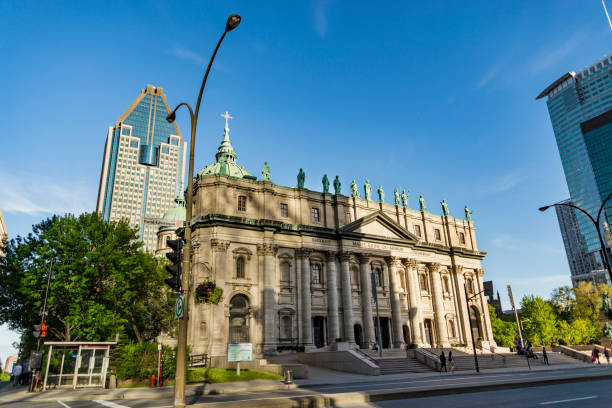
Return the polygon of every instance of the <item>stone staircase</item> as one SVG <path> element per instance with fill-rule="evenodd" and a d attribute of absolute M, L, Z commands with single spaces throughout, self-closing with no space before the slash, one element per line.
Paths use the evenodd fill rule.
<path fill-rule="evenodd" d="M 505 353 L 501 354 L 479 354 L 478 359 L 479 369 L 517 368 L 523 368 L 527 367 L 527 359 L 522 355 L 518 355 L 514 353 Z M 584 364 L 582 361 L 553 351 L 548 351 L 549 365 L 574 364 Z M 475 369 L 475 365 L 473 356 L 465 354 L 455 356 L 455 371 L 470 371 Z M 532 366 L 540 366 L 544 364 L 541 353 L 537 353 L 539 360 L 530 359 L 528 363 Z"/>
<path fill-rule="evenodd" d="M 369 350 L 360 350 L 360 351 L 370 357 L 379 366 L 381 375 L 403 373 L 409 373 L 432 372 L 431 368 L 420 362 L 416 359 L 408 356 L 407 352 L 405 350 L 397 349 L 383 349 L 383 355 L 382 359 L 377 351 Z"/>

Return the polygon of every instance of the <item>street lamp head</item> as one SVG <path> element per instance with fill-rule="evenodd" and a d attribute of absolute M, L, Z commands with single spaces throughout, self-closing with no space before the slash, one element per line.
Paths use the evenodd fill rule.
<path fill-rule="evenodd" d="M 173 123 L 175 120 L 175 111 L 173 111 L 167 115 L 166 119 L 169 123 Z"/>
<path fill-rule="evenodd" d="M 231 14 L 228 18 L 225 31 L 227 32 L 237 28 L 241 21 L 241 17 L 237 14 Z"/>
<path fill-rule="evenodd" d="M 542 206 L 544 207 L 540 207 L 539 210 L 539 211 L 543 212 L 547 210 L 547 209 L 551 207 L 549 206 Z"/>

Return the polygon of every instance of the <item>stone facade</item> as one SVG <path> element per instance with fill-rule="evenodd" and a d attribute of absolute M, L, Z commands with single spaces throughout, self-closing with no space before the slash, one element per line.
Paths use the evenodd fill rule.
<path fill-rule="evenodd" d="M 481 261 L 485 254 L 477 250 L 474 223 L 450 217 L 346 196 L 278 186 L 272 183 L 215 175 L 198 179 L 194 189 L 193 252 L 195 286 L 206 278 L 212 278 L 224 291 L 224 300 L 218 305 L 192 304 L 189 332 L 189 342 L 194 352 L 206 352 L 213 356 L 225 356 L 228 343 L 240 340 L 253 343 L 256 354 L 273 353 L 281 346 L 323 347 L 339 338 L 362 347 L 369 347 L 376 339 L 376 318 L 371 275 L 378 276 L 377 294 L 381 321 L 381 336 L 385 347 L 402 347 L 406 343 L 435 347 L 447 347 L 453 344 L 471 344 L 469 319 L 471 312 L 476 338 L 486 348 L 494 345 L 485 297 L 483 292 L 469 301 L 470 313 L 466 304 L 465 283 L 470 297 L 484 289 Z M 243 302 L 241 315 L 234 315 L 233 299 L 238 295 Z M 413 233 L 416 225 L 423 233 L 420 238 Z M 200 264 L 209 264 L 211 268 L 195 268 Z"/>

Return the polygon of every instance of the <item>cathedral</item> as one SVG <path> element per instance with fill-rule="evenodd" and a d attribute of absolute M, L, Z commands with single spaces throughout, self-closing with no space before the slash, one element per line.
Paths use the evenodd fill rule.
<path fill-rule="evenodd" d="M 216 155 L 216 162 L 202 169 L 194 179 L 192 231 L 192 273 L 195 288 L 205 281 L 212 281 L 224 292 L 219 304 L 196 303 L 191 296 L 188 342 L 193 353 L 206 353 L 214 359 L 226 358 L 228 343 L 252 343 L 255 358 L 274 354 L 281 350 L 302 347 L 306 350 L 324 347 L 338 341 L 347 342 L 353 347 L 367 348 L 379 340 L 384 348 L 402 348 L 409 344 L 421 347 L 471 346 L 473 337 L 478 347 L 488 351 L 495 347 L 483 284 L 482 260 L 486 254 L 477 249 L 475 229 L 470 210 L 465 206 L 465 220 L 452 217 L 445 201 L 441 201 L 442 215 L 430 213 L 422 196 L 419 200 L 419 209 L 409 209 L 406 194 L 395 189 L 390 203 L 385 201 L 385 191 L 379 186 L 372 198 L 372 188 L 367 180 L 361 189 L 352 181 L 349 195 L 343 195 L 341 183 L 337 176 L 331 183 L 326 174 L 322 179 L 322 192 L 303 188 L 306 175 L 300 168 L 297 178 L 297 188 L 281 186 L 271 182 L 269 166 L 265 162 L 259 179 L 237 164 L 237 156 L 230 140 L 227 113 L 224 136 Z M 166 253 L 166 240 L 175 236 L 176 225 L 185 219 L 184 202 L 177 198 L 177 205 L 164 216 L 166 223 L 158 232 L 158 254 Z"/>

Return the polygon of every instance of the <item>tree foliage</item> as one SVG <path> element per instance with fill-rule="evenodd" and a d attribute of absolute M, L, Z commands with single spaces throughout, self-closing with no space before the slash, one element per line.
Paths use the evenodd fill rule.
<path fill-rule="evenodd" d="M 32 325 L 39 323 L 49 270 L 53 261 L 47 308 L 47 322 L 50 328 L 50 339 L 65 341 L 87 340 L 92 341 L 112 340 L 117 332 L 126 331 L 130 338 L 139 342 L 153 338 L 171 323 L 171 301 L 163 288 L 164 270 L 154 257 L 140 250 L 141 244 L 137 239 L 137 234 L 125 221 L 107 223 L 95 214 L 54 216 L 33 226 L 33 232 L 26 237 L 19 236 L 7 242 L 0 272 L 0 323 L 7 323 L 11 329 L 20 331 L 25 339 L 31 338 Z"/>
<path fill-rule="evenodd" d="M 557 335 L 558 317 L 553 306 L 542 298 L 531 295 L 532 296 L 524 296 L 521 302 L 521 319 L 523 322 L 523 327 L 527 341 L 535 345 L 546 345 L 557 341 Z"/>
<path fill-rule="evenodd" d="M 514 322 L 505 321 L 501 319 L 497 316 L 495 312 L 495 308 L 489 305 L 489 311 L 492 329 L 495 342 L 500 346 L 505 347 L 512 347 L 514 341 L 518 336 L 518 331 Z"/>

